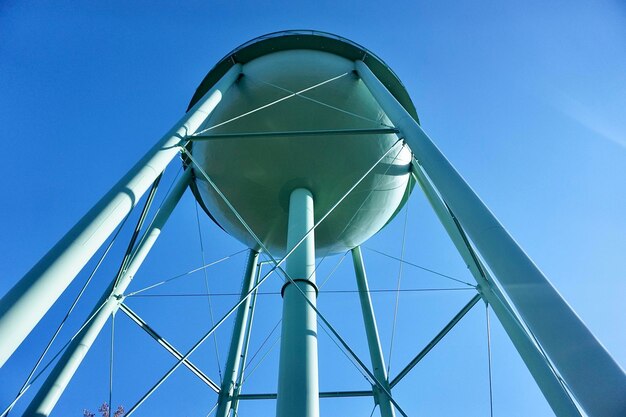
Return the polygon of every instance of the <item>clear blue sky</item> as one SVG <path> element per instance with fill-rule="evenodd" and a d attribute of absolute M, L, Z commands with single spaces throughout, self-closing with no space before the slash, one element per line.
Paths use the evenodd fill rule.
<path fill-rule="evenodd" d="M 5 157 L 0 169 L 0 255 L 0 294 L 4 294 L 36 262 L 183 113 L 194 90 L 208 70 L 231 49 L 256 36 L 284 29 L 316 29 L 342 35 L 374 51 L 394 69 L 414 100 L 424 128 L 621 365 L 626 366 L 626 280 L 624 264 L 626 245 L 626 8 L 619 1 L 435 2 L 327 2 L 275 1 L 270 4 L 237 1 L 201 2 L 22 2 L 7 0 L 0 3 L 0 121 Z M 410 415 L 488 416 L 488 398 L 484 306 L 480 303 L 393 392 Z M 132 405 L 174 361 L 121 314 L 116 319 L 114 371 L 114 404 Z M 470 292 L 403 293 L 390 369 L 394 376 L 471 296 Z M 551 416 L 551 411 L 498 323 L 493 319 L 494 411 L 497 416 Z M 201 265 L 193 197 L 186 195 L 131 290 Z M 211 325 L 206 298 L 129 298 L 128 304 L 181 350 L 185 350 Z M 467 280 L 472 280 L 417 189 L 409 205 L 406 260 Z M 106 328 L 52 415 L 76 416 L 108 399 L 110 329 Z M 214 404 L 215 395 L 183 368 L 140 408 L 139 416 L 204 416 Z M 0 409 L 12 399 L 85 277 L 83 272 L 0 373 Z M 318 304 L 363 358 L 368 359 L 355 294 L 321 294 Z M 322 390 L 367 389 L 367 383 L 320 330 L 320 382 Z M 66 341 L 81 323 L 116 268 L 124 244 L 118 244 L 60 337 Z M 212 293 L 237 293 L 246 257 L 240 255 L 207 271 Z M 202 217 L 201 221 L 207 262 L 241 250 L 242 246 Z M 251 349 L 254 353 L 279 318 L 280 296 L 261 296 Z M 372 288 L 387 289 L 397 286 L 398 264 L 365 249 Z M 277 352 L 275 347 L 246 383 L 245 392 L 275 392 Z M 372 409 L 372 399 L 322 400 L 322 415 L 367 416 Z M 389 354 L 394 294 L 374 295 L 385 355 Z M 404 214 L 366 245 L 399 256 Z M 405 266 L 402 277 L 402 288 L 457 287 L 452 283 Z M 220 380 L 212 339 L 191 358 L 216 380 Z M 325 289 L 355 289 L 348 257 L 329 281 Z M 163 286 L 159 293 L 204 292 L 203 274 L 196 274 L 175 286 Z M 240 415 L 274 416 L 274 401 L 241 404 Z M 225 361 L 231 322 L 219 331 L 217 341 L 221 362 Z M 237 297 L 214 297 L 213 313 L 218 318 Z M 325 259 L 317 278 L 321 282 L 340 258 Z M 176 161 L 164 180 L 169 185 L 178 169 Z M 281 284 L 274 278 L 264 291 L 276 291 Z M 32 393 L 16 409 L 22 410 Z"/>

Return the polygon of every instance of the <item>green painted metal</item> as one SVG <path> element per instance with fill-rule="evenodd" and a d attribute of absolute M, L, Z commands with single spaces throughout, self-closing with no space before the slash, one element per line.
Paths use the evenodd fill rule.
<path fill-rule="evenodd" d="M 316 304 L 317 290 L 315 283 L 315 233 L 310 233 L 305 240 L 296 249 L 287 260 L 286 272 L 295 282 L 286 282 L 283 291 L 283 306 L 277 399 L 276 417 L 319 417 L 319 396 L 317 334 L 317 314 L 311 306 Z M 296 245 L 314 225 L 314 202 L 312 194 L 306 189 L 298 188 L 291 193 L 289 203 L 288 246 L 292 247 Z M 306 294 L 306 300 L 301 294 L 296 285 Z"/>
<path fill-rule="evenodd" d="M 328 392 L 319 392 L 319 398 L 337 398 L 360 397 L 368 397 L 373 396 L 373 391 L 332 391 Z M 258 400 L 277 399 L 277 393 L 261 393 L 259 394 L 243 394 L 238 397 L 242 400 Z"/>
<path fill-rule="evenodd" d="M 370 356 L 372 364 L 372 372 L 384 387 L 386 392 L 380 390 L 377 386 L 373 386 L 373 392 L 377 403 L 379 404 L 381 417 L 395 417 L 395 412 L 394 407 L 386 393 L 392 391 L 388 381 L 382 348 L 380 343 L 377 325 L 371 298 L 364 264 L 360 247 L 358 246 L 351 250 L 352 255 L 360 301 Z"/>
<path fill-rule="evenodd" d="M 363 60 L 396 98 L 417 121 L 418 119 L 417 113 L 408 93 L 400 80 L 395 74 L 391 68 L 372 52 L 350 40 L 331 33 L 311 30 L 291 30 L 267 34 L 251 40 L 233 50 L 217 63 L 205 77 L 197 89 L 190 103 L 190 108 L 222 77 L 224 73 L 237 63 L 244 64 L 262 56 L 277 52 L 293 50 L 312 50 L 328 52 L 352 61 Z"/>
<path fill-rule="evenodd" d="M 42 417 L 50 414 L 63 392 L 110 316 L 118 310 L 120 299 L 159 236 L 168 219 L 190 182 L 191 178 L 191 170 L 186 170 L 174 186 L 136 248 L 125 271 L 121 276 L 116 285 L 108 290 L 94 308 L 90 316 L 91 318 L 69 345 L 25 411 L 24 415 Z"/>
<path fill-rule="evenodd" d="M 216 413 L 216 417 L 227 417 L 230 413 L 232 406 L 233 396 L 240 366 L 240 362 L 249 315 L 248 314 L 252 297 L 247 297 L 246 296 L 252 289 L 256 283 L 257 271 L 258 252 L 251 250 L 249 254 L 241 292 L 241 298 L 246 298 L 244 303 L 239 306 L 236 315 L 231 339 L 229 352 L 224 372 L 224 376 L 221 387 L 218 399 L 218 407 Z"/>
<path fill-rule="evenodd" d="M 478 284 L 483 299 L 489 304 L 529 370 L 549 404 L 557 416 L 564 417 L 580 417 L 581 414 L 556 374 L 538 347 L 520 323 L 515 313 L 507 304 L 504 297 L 495 283 L 474 252 L 462 229 L 456 222 L 448 208 L 437 193 L 418 163 L 413 161 L 413 172 L 416 179 L 441 223 Z"/>
<path fill-rule="evenodd" d="M 193 141 L 192 156 L 226 196 L 266 247 L 276 256 L 286 253 L 287 209 L 290 192 L 297 188 L 307 188 L 315 197 L 315 212 L 318 219 L 333 206 L 355 182 L 364 171 L 398 140 L 390 122 L 367 89 L 353 74 L 354 63 L 340 56 L 317 50 L 285 50 L 258 57 L 244 64 L 243 75 L 199 130 L 197 135 L 204 137 L 215 135 L 223 139 Z M 400 149 L 390 154 L 316 230 L 316 253 L 321 255 L 344 252 L 365 241 L 383 227 L 394 214 L 412 188 L 410 181 L 410 151 Z M 201 201 L 219 225 L 234 237 L 255 250 L 262 249 L 208 182 L 198 174 L 194 183 Z"/>
<path fill-rule="evenodd" d="M 186 135 L 193 134 L 209 114 L 216 108 L 225 93 L 240 74 L 241 66 L 232 66 L 220 79 L 187 113 L 51 250 L 0 300 L 0 354 L 0 367 L 4 364 L 84 266 L 136 204 L 145 192 L 162 172 L 170 161 L 180 152 L 178 146 Z"/>
<path fill-rule="evenodd" d="M 150 326 L 135 312 L 122 302 L 119 306 L 119 310 L 123 312 L 130 319 L 134 322 L 175 358 L 178 360 L 182 360 L 184 365 L 185 366 L 216 393 L 220 393 L 220 387 L 214 382 L 195 365 L 188 359 L 185 359 L 181 353 L 170 343 L 160 335 Z"/>
<path fill-rule="evenodd" d="M 448 333 L 472 308 L 482 298 L 480 294 L 476 294 L 451 320 L 409 363 L 396 377 L 391 380 L 390 385 L 392 388 L 404 378 Z"/>
<path fill-rule="evenodd" d="M 363 81 L 396 127 L 400 129 L 412 151 L 441 196 L 454 214 L 517 311 L 568 386 L 585 413 L 592 417 L 614 417 L 626 415 L 626 374 L 584 324 L 537 267 L 513 239 L 416 122 L 385 88 L 363 62 L 356 62 L 356 68 Z M 571 346 L 580 346 L 576 350 Z"/>
<path fill-rule="evenodd" d="M 246 323 L 246 331 L 242 353 L 234 392 L 233 393 L 233 400 L 231 406 L 232 412 L 234 416 L 238 416 L 239 396 L 241 392 L 244 380 L 246 366 L 252 329 L 256 306 L 256 302 L 258 295 L 258 290 L 252 294 L 248 314 L 248 319 Z M 265 262 L 257 262 L 256 271 L 257 280 L 261 277 L 262 265 Z"/>

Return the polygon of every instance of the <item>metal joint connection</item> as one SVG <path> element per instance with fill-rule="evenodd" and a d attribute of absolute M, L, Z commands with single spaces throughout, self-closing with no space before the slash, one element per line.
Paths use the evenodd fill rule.
<path fill-rule="evenodd" d="M 315 283 L 307 279 L 303 278 L 296 278 L 289 281 L 285 282 L 281 289 L 281 297 L 285 298 L 284 297 L 284 293 L 288 285 L 292 283 L 301 282 L 308 284 L 313 287 L 315 291 L 316 297 L 317 298 L 319 293 L 319 289 Z"/>

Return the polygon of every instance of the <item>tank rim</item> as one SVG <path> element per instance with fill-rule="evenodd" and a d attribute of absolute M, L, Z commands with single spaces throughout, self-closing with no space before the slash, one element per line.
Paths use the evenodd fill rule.
<path fill-rule="evenodd" d="M 325 51 L 344 57 L 353 61 L 362 60 L 415 120 L 419 123 L 419 119 L 414 105 L 406 89 L 400 80 L 390 67 L 381 59 L 368 49 L 346 38 L 327 32 L 312 30 L 286 30 L 269 33 L 252 39 L 235 48 L 220 60 L 206 75 L 196 90 L 190 102 L 187 110 L 194 106 L 220 78 L 235 64 L 244 64 L 261 56 L 274 52 L 297 49 L 305 49 Z"/>

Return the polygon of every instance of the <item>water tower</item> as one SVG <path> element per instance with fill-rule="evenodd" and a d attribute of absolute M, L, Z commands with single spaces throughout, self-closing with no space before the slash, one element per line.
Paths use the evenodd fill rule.
<path fill-rule="evenodd" d="M 134 234 L 125 263 L 75 339 L 70 344 L 27 409 L 27 416 L 48 416 L 109 316 L 119 308 L 132 316 L 123 302 L 126 290 L 184 191 L 189 187 L 208 216 L 225 231 L 251 248 L 240 300 L 189 352 L 181 353 L 168 346 L 178 363 L 128 412 L 129 416 L 177 368 L 184 365 L 200 376 L 204 376 L 187 358 L 231 314 L 235 314 L 235 323 L 222 386 L 214 386 L 219 395 L 217 416 L 230 416 L 240 397 L 241 358 L 250 324 L 248 312 L 252 295 L 271 273 L 257 276 L 258 253 L 264 253 L 272 261 L 272 270 L 283 275 L 283 315 L 276 416 L 318 417 L 320 395 L 317 370 L 317 319 L 334 331 L 316 306 L 315 258 L 351 249 L 369 349 L 369 364 L 344 346 L 367 375 L 382 416 L 406 415 L 391 392 L 403 373 L 391 381 L 386 371 L 359 246 L 393 219 L 418 183 L 475 279 L 479 293 L 440 334 L 444 335 L 481 297 L 492 308 L 557 416 L 622 416 L 626 414 L 626 375 L 423 131 L 412 102 L 399 79 L 387 65 L 369 50 L 338 36 L 312 31 L 291 31 L 267 35 L 240 46 L 217 63 L 200 84 L 184 117 L 36 264 L 0 302 L 0 365 L 4 364 L 65 289 L 149 189 L 176 155 L 182 154 L 185 170 L 143 235 Z M 408 372 L 419 360 L 419 356 L 404 369 Z"/>

